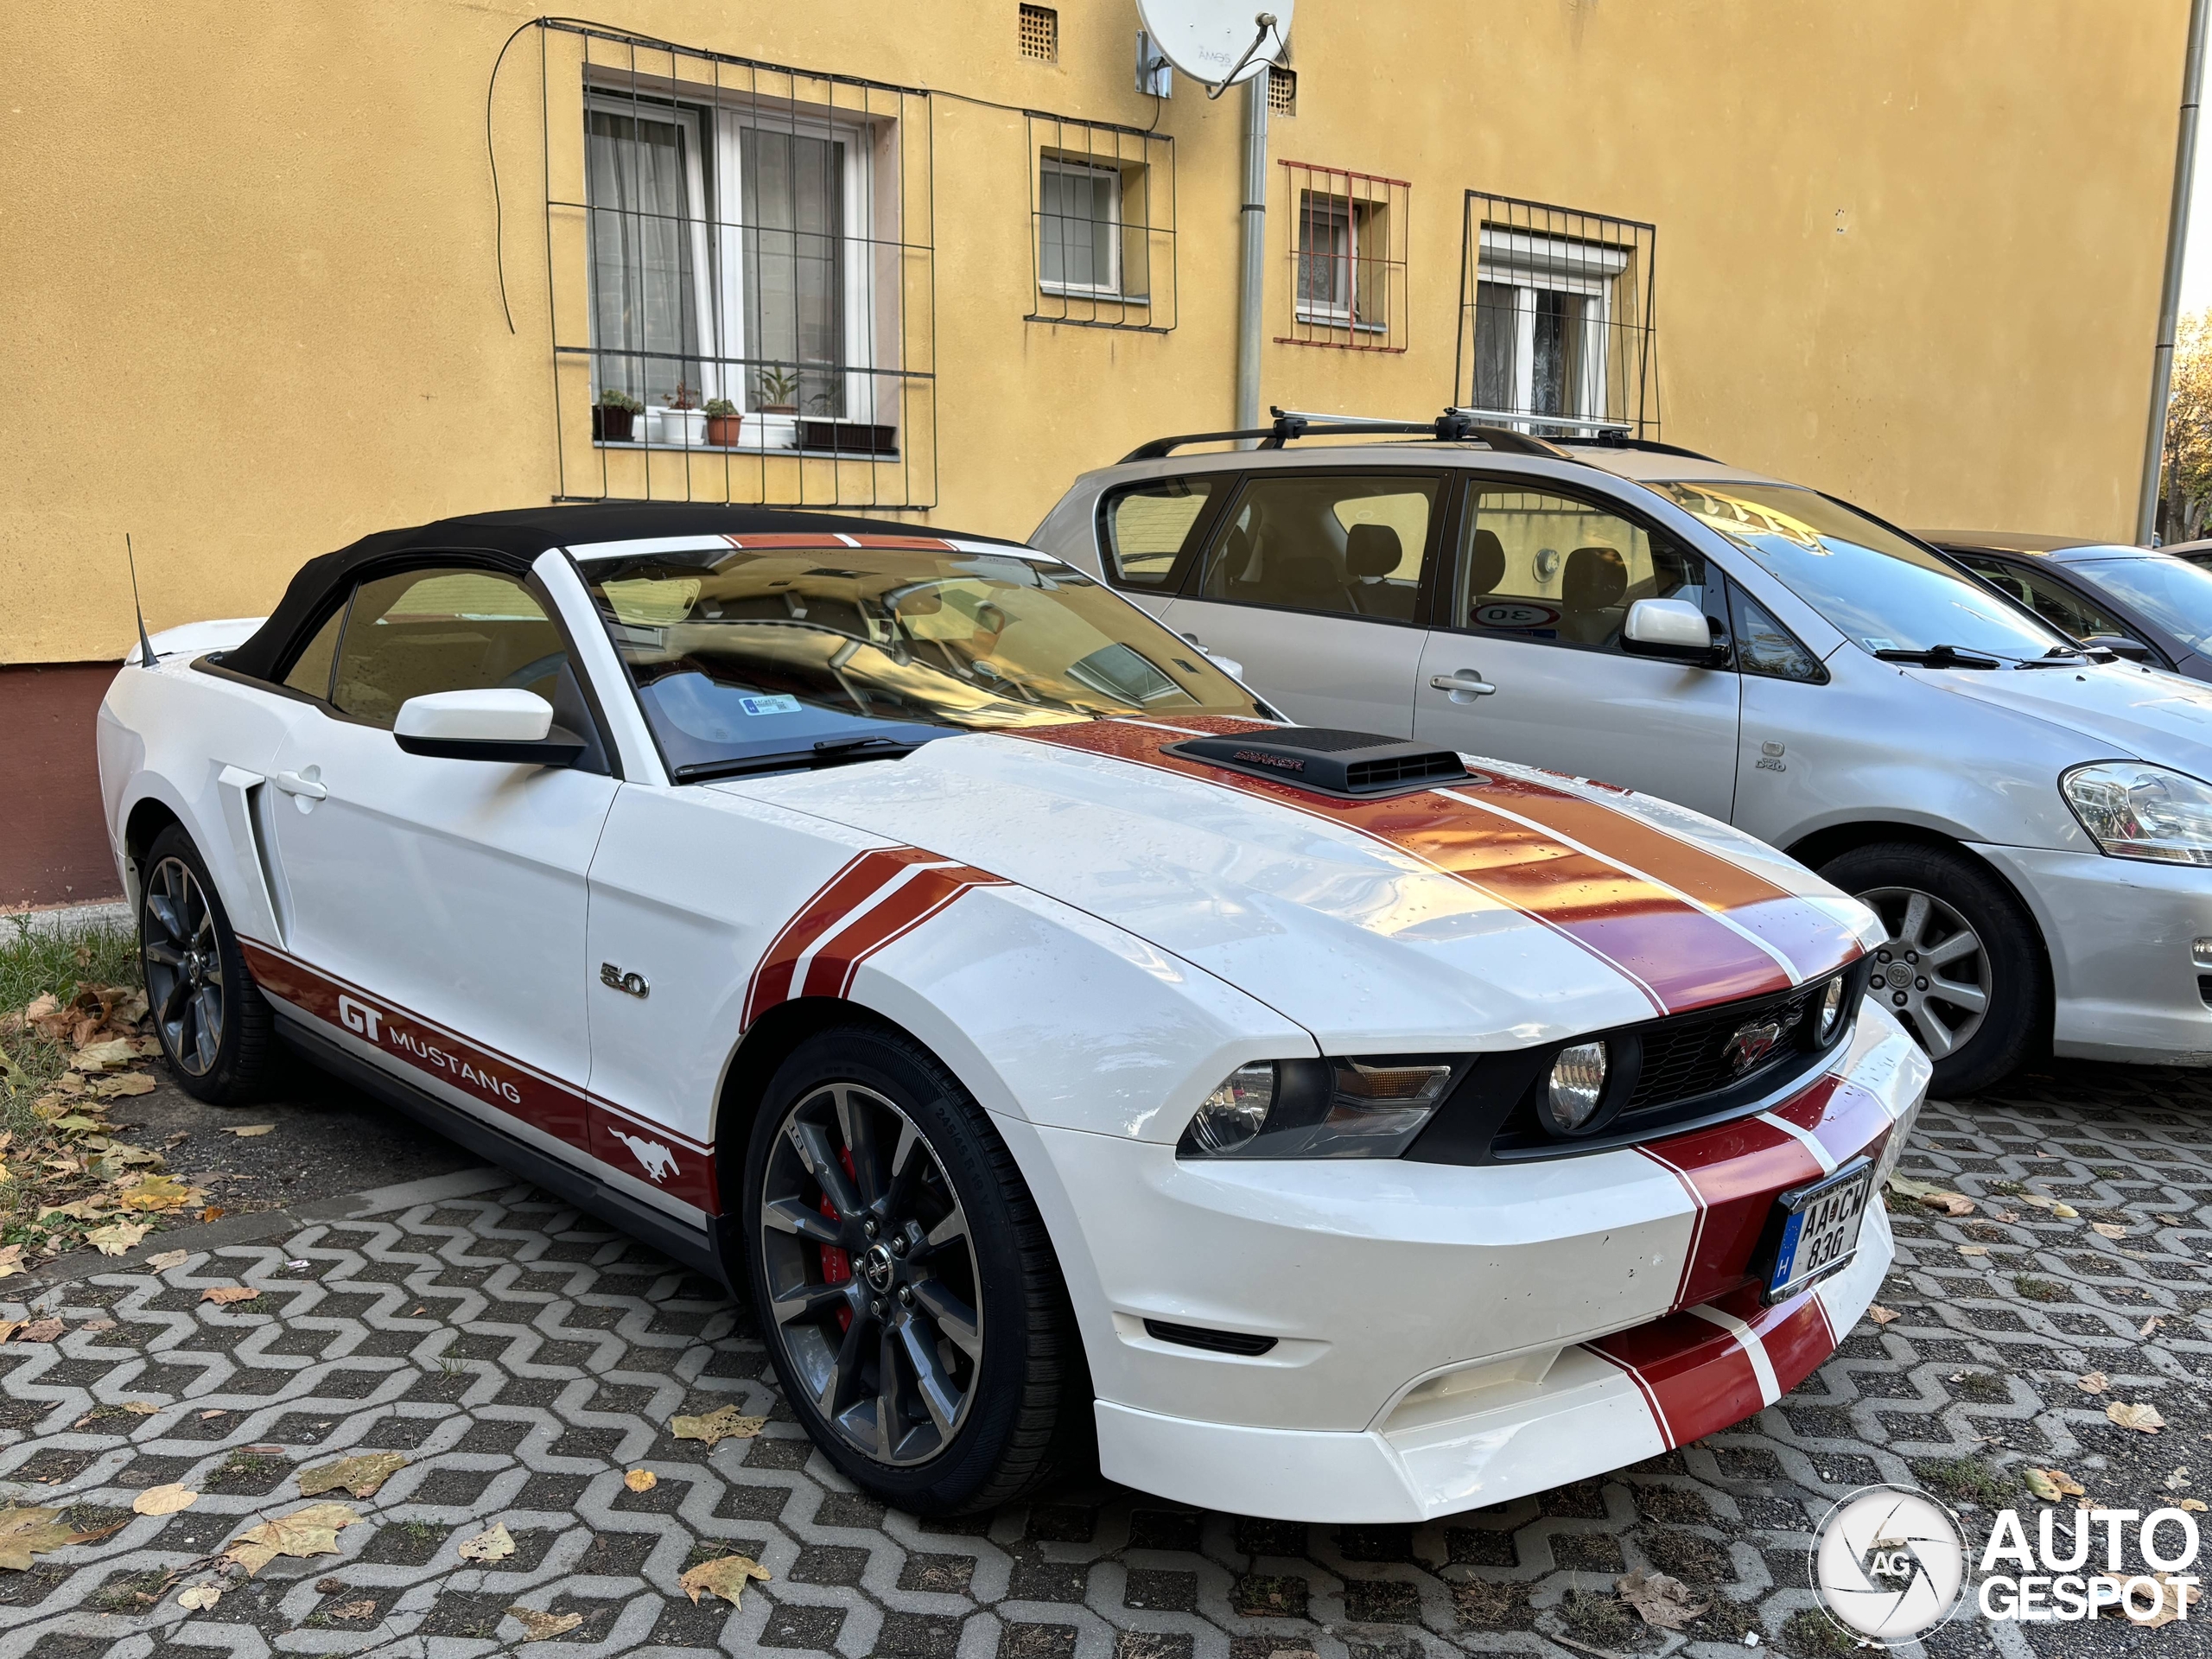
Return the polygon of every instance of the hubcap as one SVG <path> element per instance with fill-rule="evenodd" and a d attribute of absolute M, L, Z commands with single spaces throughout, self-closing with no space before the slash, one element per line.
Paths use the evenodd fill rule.
<path fill-rule="evenodd" d="M 1908 887 L 1882 887 L 1857 895 L 1880 916 L 1887 937 L 1878 950 L 1869 990 L 1886 1004 L 1934 1058 L 1942 1059 L 1972 1040 L 1985 1019 L 1991 1000 L 1990 966 L 1981 940 L 1960 912 L 1935 894 Z"/>
<path fill-rule="evenodd" d="M 143 966 L 150 1004 L 169 1061 L 194 1077 L 204 1076 L 214 1064 L 222 1039 L 226 1015 L 225 985 L 213 916 L 207 894 L 187 865 L 175 857 L 163 859 L 150 874 L 141 912 Z"/>
<path fill-rule="evenodd" d="M 973 1402 L 982 1349 L 979 1274 L 965 1214 L 933 1148 L 909 1116 L 886 1097 L 856 1084 L 824 1084 L 790 1109 L 779 1130 L 761 1180 L 761 1243 L 771 1327 L 810 1400 L 846 1444 L 874 1460 L 895 1466 L 918 1464 L 943 1452 L 963 1424 Z"/>

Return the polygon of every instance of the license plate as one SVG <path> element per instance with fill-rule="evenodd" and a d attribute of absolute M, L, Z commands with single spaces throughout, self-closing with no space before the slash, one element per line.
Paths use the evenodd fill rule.
<path fill-rule="evenodd" d="M 1783 1302 L 1847 1266 L 1854 1254 L 1863 1212 L 1872 1190 L 1872 1166 L 1862 1156 L 1821 1180 L 1783 1193 L 1776 1202 L 1781 1220 L 1780 1241 L 1764 1298 L 1768 1306 Z"/>

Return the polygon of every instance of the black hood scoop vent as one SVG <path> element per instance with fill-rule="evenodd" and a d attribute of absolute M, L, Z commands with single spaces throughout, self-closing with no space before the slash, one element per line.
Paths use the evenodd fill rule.
<path fill-rule="evenodd" d="M 1288 728 L 1229 735 L 1205 735 L 1162 747 L 1162 753 L 1328 795 L 1353 798 L 1372 798 L 1468 781 L 1471 777 L 1456 753 L 1383 735 L 1331 728 Z"/>

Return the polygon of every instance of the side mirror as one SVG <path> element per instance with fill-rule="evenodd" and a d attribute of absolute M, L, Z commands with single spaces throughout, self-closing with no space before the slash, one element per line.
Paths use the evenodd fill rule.
<path fill-rule="evenodd" d="M 552 724 L 552 705 L 535 693 L 517 689 L 484 688 L 428 694 L 408 699 L 400 708 L 392 729 L 402 751 L 419 756 L 561 766 L 572 765 L 584 751 L 583 740 Z"/>
<path fill-rule="evenodd" d="M 1716 643 L 1711 624 L 1701 608 L 1683 600 L 1649 598 L 1637 601 L 1629 608 L 1621 635 L 1622 649 L 1627 652 L 1679 662 L 1688 665 L 1711 665 L 1716 658 Z"/>
<path fill-rule="evenodd" d="M 2131 662 L 2147 664 L 2154 662 L 2152 652 L 2148 645 L 2126 635 L 2107 632 L 2095 634 L 2081 639 L 2077 643 L 2087 652 L 2105 651 Z"/>

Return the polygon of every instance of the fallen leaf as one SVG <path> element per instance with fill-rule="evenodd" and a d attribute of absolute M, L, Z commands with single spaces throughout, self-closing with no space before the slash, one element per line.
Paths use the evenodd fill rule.
<path fill-rule="evenodd" d="M 242 1567 L 250 1579 L 279 1554 L 302 1558 L 339 1552 L 336 1533 L 362 1520 L 351 1508 L 341 1503 L 327 1503 L 310 1506 L 261 1523 L 240 1535 L 225 1549 L 225 1559 Z"/>
<path fill-rule="evenodd" d="M 218 1584 L 208 1582 L 188 1586 L 178 1593 L 177 1601 L 180 1606 L 191 1611 L 203 1611 L 213 1608 L 220 1599 L 223 1591 Z"/>
<path fill-rule="evenodd" d="M 29 1571 L 34 1556 L 69 1543 L 76 1535 L 71 1528 L 59 1522 L 60 1510 L 40 1507 L 11 1507 L 0 1512 L 0 1568 L 16 1571 Z"/>
<path fill-rule="evenodd" d="M 64 1331 L 64 1321 L 57 1317 L 50 1317 L 34 1321 L 16 1323 L 16 1328 L 4 1339 L 26 1343 L 49 1343 L 59 1338 Z"/>
<path fill-rule="evenodd" d="M 2162 1214 L 2156 1214 L 2153 1218 L 2162 1224 L 2171 1226 L 2178 1226 L 2185 1224 L 2183 1220 L 2181 1217 Z"/>
<path fill-rule="evenodd" d="M 700 1564 L 681 1574 L 677 1583 L 696 1605 L 702 1592 L 713 1593 L 737 1607 L 745 1585 L 750 1580 L 769 1581 L 772 1575 L 751 1557 L 730 1555 Z"/>
<path fill-rule="evenodd" d="M 2028 1466 L 2023 1471 L 2024 1480 L 2033 1496 L 2043 1502 L 2056 1502 L 2062 1495 L 2058 1488 L 2044 1470 Z"/>
<path fill-rule="evenodd" d="M 671 1420 L 669 1427 L 674 1439 L 703 1440 L 711 1449 L 723 1438 L 751 1438 L 758 1435 L 765 1425 L 766 1417 L 741 1415 L 734 1406 L 726 1406 L 711 1413 L 696 1415 L 677 1415 Z"/>
<path fill-rule="evenodd" d="M 2208 1506 L 2201 1500 L 2192 1497 L 2185 1497 L 2180 1500 L 2178 1507 L 2187 1511 L 2200 1513 L 2206 1512 Z"/>
<path fill-rule="evenodd" d="M 1934 1184 L 1919 1181 L 1900 1174 L 1893 1173 L 1887 1178 L 1887 1185 L 1890 1190 L 1904 1197 L 1923 1200 L 1932 1195 L 1946 1190 Z"/>
<path fill-rule="evenodd" d="M 2183 1586 L 2176 1582 L 2162 1571 L 2140 1575 L 2158 1584 L 2160 1593 L 2157 1604 L 2147 1612 L 2140 1611 L 2139 1596 L 2133 1600 L 2122 1593 L 2108 1610 L 2124 1614 L 2130 1621 L 2145 1628 L 2155 1629 L 2188 1617 L 2187 1608 L 2201 1599 L 2202 1592 L 2194 1582 Z M 2101 1582 L 2118 1586 L 2138 1580 L 2122 1580 L 2110 1574 L 2101 1574 L 2091 1580 L 2092 1585 Z"/>
<path fill-rule="evenodd" d="M 2106 1413 L 2107 1419 L 2119 1427 L 2144 1433 L 2157 1433 L 2166 1426 L 2162 1415 L 2153 1405 L 2115 1402 L 2107 1406 Z"/>
<path fill-rule="evenodd" d="M 2074 1219 L 2079 1217 L 2079 1211 L 2070 1205 L 2063 1202 L 2054 1202 L 2051 1208 L 2051 1212 L 2055 1217 L 2063 1219 Z"/>
<path fill-rule="evenodd" d="M 173 1148 L 189 1139 L 191 1133 L 188 1130 L 178 1130 L 165 1137 L 162 1143 L 165 1148 Z"/>
<path fill-rule="evenodd" d="M 1989 1253 L 1986 1247 L 1977 1244 L 1963 1244 L 1957 1247 L 1958 1253 L 1964 1256 L 1974 1257 L 1986 1257 Z"/>
<path fill-rule="evenodd" d="M 2162 1484 L 2164 1490 L 2177 1491 L 2187 1489 L 2191 1484 L 2189 1465 L 2180 1465 L 2169 1474 Z"/>
<path fill-rule="evenodd" d="M 301 1471 L 298 1488 L 304 1497 L 342 1489 L 362 1499 L 372 1496 L 395 1473 L 410 1461 L 403 1453 L 388 1452 L 358 1455 Z"/>
<path fill-rule="evenodd" d="M 461 1541 L 456 1547 L 458 1557 L 464 1560 L 488 1561 L 503 1560 L 515 1554 L 517 1545 L 502 1522 L 496 1523 L 482 1533 Z"/>
<path fill-rule="evenodd" d="M 2101 1371 L 2093 1371 L 2076 1378 L 2076 1387 L 2082 1391 L 2094 1395 L 2104 1393 L 2109 1388 L 2109 1380 Z"/>
<path fill-rule="evenodd" d="M 251 1300 L 262 1293 L 253 1289 L 234 1285 L 211 1287 L 203 1289 L 200 1301 L 213 1301 L 219 1305 L 227 1306 Z"/>
<path fill-rule="evenodd" d="M 199 1219 L 204 1223 L 212 1222 L 223 1217 L 227 1211 L 222 1207 L 211 1205 L 205 1208 L 200 1211 Z"/>
<path fill-rule="evenodd" d="M 2128 1230 L 2126 1227 L 2109 1223 L 2098 1222 L 2091 1224 L 2091 1230 L 2100 1236 L 2108 1239 L 2118 1239 L 2127 1236 Z"/>
<path fill-rule="evenodd" d="M 146 1212 L 175 1210 L 207 1197 L 205 1190 L 189 1185 L 168 1174 L 150 1174 L 119 1192 L 118 1201 L 127 1210 Z"/>
<path fill-rule="evenodd" d="M 22 1257 L 22 1246 L 19 1244 L 0 1247 L 0 1278 L 11 1276 L 24 1270 Z"/>
<path fill-rule="evenodd" d="M 348 1603 L 334 1605 L 321 1610 L 330 1618 L 351 1620 L 366 1619 L 375 1616 L 378 1605 L 373 1599 Z"/>
<path fill-rule="evenodd" d="M 1989 1212 L 1993 1219 L 2007 1224 L 2014 1224 L 2018 1222 L 2020 1218 L 2017 1213 L 2007 1210 L 1993 1208 Z"/>
<path fill-rule="evenodd" d="M 249 1454 L 262 1455 L 277 1455 L 284 1452 L 286 1449 L 283 1445 L 271 1443 L 250 1445 L 243 1449 Z"/>
<path fill-rule="evenodd" d="M 229 1134 L 242 1139 L 263 1135 L 271 1132 L 276 1126 L 272 1124 L 261 1124 L 240 1126 L 222 1126 L 220 1132 Z"/>
<path fill-rule="evenodd" d="M 333 1575 L 318 1580 L 315 1587 L 318 1593 L 327 1595 L 344 1592 L 351 1587 L 346 1581 Z"/>
<path fill-rule="evenodd" d="M 1961 1217 L 1974 1213 L 1975 1203 L 1961 1194 L 1944 1190 L 1923 1195 L 1921 1201 L 1930 1208 L 1937 1210 L 1954 1217 Z"/>
<path fill-rule="evenodd" d="M 156 1254 L 146 1258 L 143 1265 L 154 1272 L 163 1272 L 181 1265 L 188 1259 L 190 1252 L 181 1249 L 173 1249 Z"/>
<path fill-rule="evenodd" d="M 1683 1582 L 1662 1573 L 1637 1571 L 1618 1580 L 1616 1588 L 1620 1597 L 1651 1627 L 1672 1630 L 1680 1630 L 1710 1609 L 1711 1599 L 1699 1600 Z"/>
<path fill-rule="evenodd" d="M 154 1078 L 146 1073 L 137 1072 L 122 1074 L 103 1078 L 93 1086 L 93 1092 L 96 1096 L 106 1098 L 136 1096 L 152 1092 L 156 1085 Z"/>
<path fill-rule="evenodd" d="M 162 1408 L 154 1402 L 140 1400 L 121 1402 L 121 1409 L 137 1415 L 149 1415 L 157 1414 Z"/>
<path fill-rule="evenodd" d="M 200 1494 L 188 1490 L 180 1484 L 171 1484 L 148 1488 L 138 1494 L 132 1505 L 134 1512 L 140 1515 L 160 1516 L 173 1514 L 190 1507 L 198 1501 Z"/>
<path fill-rule="evenodd" d="M 626 1474 L 624 1483 L 630 1491 L 641 1493 L 650 1490 L 657 1484 L 657 1476 L 650 1470 L 639 1469 L 630 1471 Z"/>
<path fill-rule="evenodd" d="M 104 1255 L 120 1255 L 139 1244 L 151 1230 L 150 1224 L 118 1220 L 86 1232 L 86 1241 Z"/>
<path fill-rule="evenodd" d="M 112 1039 L 89 1044 L 77 1052 L 69 1061 L 71 1069 L 89 1072 L 99 1071 L 123 1065 L 137 1055 L 137 1045 L 126 1039 Z"/>
<path fill-rule="evenodd" d="M 1871 1304 L 1867 1310 L 1867 1315 L 1878 1325 L 1885 1325 L 1901 1317 L 1897 1312 L 1878 1304 Z"/>
<path fill-rule="evenodd" d="M 523 1624 L 525 1630 L 524 1643 L 548 1640 L 576 1628 L 582 1621 L 581 1613 L 556 1615 L 516 1605 L 508 1607 L 505 1611 Z"/>
<path fill-rule="evenodd" d="M 2139 1338 L 2147 1338 L 2162 1327 L 2164 1321 L 2162 1317 L 2153 1316 L 2147 1319 L 2139 1330 Z"/>

